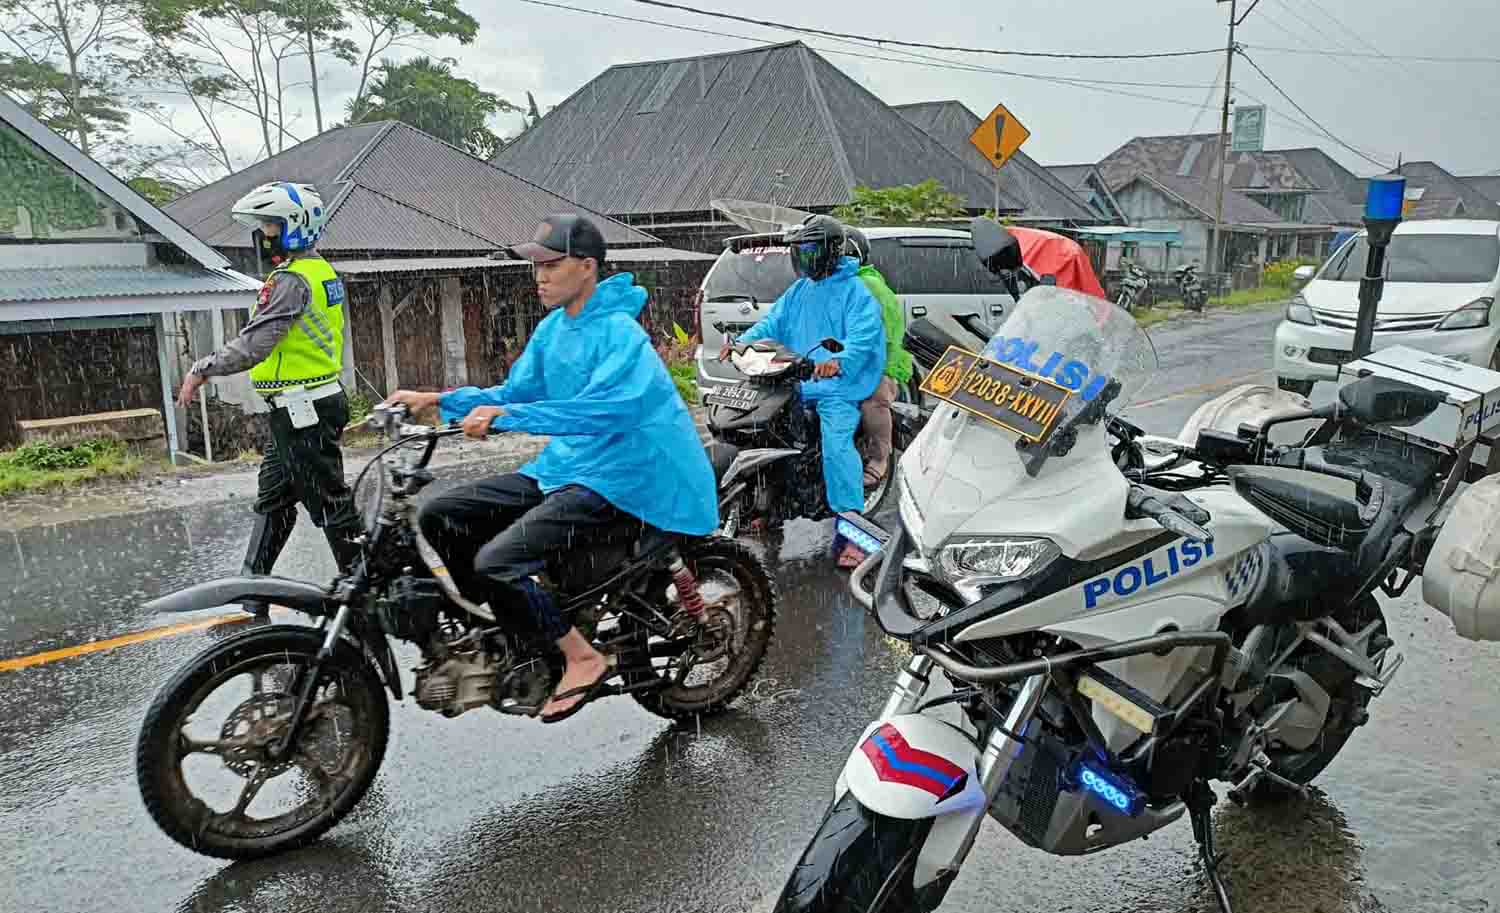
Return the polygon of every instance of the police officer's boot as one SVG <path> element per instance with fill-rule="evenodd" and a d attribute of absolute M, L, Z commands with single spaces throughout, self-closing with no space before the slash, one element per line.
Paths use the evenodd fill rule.
<path fill-rule="evenodd" d="M 365 533 L 359 523 L 351 523 L 337 527 L 324 527 L 324 533 L 341 574 L 347 575 L 353 570 L 361 555 L 361 546 L 354 540 Z"/>
<path fill-rule="evenodd" d="M 255 520 L 241 573 L 247 576 L 270 574 L 279 555 L 288 540 L 296 521 L 296 511 L 294 507 L 269 514 L 255 514 Z M 241 603 L 242 610 L 259 617 L 266 617 L 269 613 L 269 604 L 262 600 L 246 600 Z"/>

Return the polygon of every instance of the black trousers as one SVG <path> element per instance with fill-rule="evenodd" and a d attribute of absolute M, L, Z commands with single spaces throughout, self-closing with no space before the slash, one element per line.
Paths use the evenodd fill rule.
<path fill-rule="evenodd" d="M 296 504 L 303 504 L 315 525 L 323 529 L 341 569 L 346 570 L 359 551 L 351 539 L 361 534 L 351 492 L 345 480 L 340 442 L 350 414 L 346 397 L 343 392 L 314 401 L 319 422 L 304 428 L 294 428 L 286 408 L 273 408 L 268 417 L 273 440 L 266 447 L 258 475 L 258 493 L 253 510 L 264 518 L 252 539 L 246 567 L 254 573 L 268 573 L 296 521 Z"/>
<path fill-rule="evenodd" d="M 512 473 L 460 485 L 424 503 L 418 513 L 418 523 L 426 539 L 441 554 L 461 591 L 481 596 L 496 610 L 521 594 L 541 634 L 554 642 L 570 630 L 553 598 L 530 579 L 545 570 L 549 556 L 564 551 L 588 548 L 641 530 L 641 524 L 586 487 L 573 485 L 545 495 L 532 478 Z"/>

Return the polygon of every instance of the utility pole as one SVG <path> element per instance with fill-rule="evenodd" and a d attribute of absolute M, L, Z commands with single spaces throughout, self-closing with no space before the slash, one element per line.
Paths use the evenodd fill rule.
<path fill-rule="evenodd" d="M 1223 204 L 1232 84 L 1232 64 L 1236 51 L 1235 28 L 1244 21 L 1261 0 L 1254 0 L 1244 15 L 1236 18 L 1237 0 L 1228 0 L 1230 8 L 1226 54 L 1223 103 L 1221 113 L 1221 127 L 1217 147 L 1217 197 L 1215 217 L 1209 254 L 1206 258 L 1209 272 L 1216 273 L 1223 269 L 1220 245 L 1223 217 Z M 1215 0 L 1219 4 L 1225 0 Z"/>
<path fill-rule="evenodd" d="M 1225 68 L 1224 91 L 1221 113 L 1221 128 L 1217 145 L 1216 167 L 1217 201 L 1209 255 L 1206 259 L 1209 273 L 1215 275 L 1222 270 L 1220 245 L 1223 217 L 1223 207 L 1228 131 L 1232 84 L 1232 66 L 1235 47 L 1234 34 L 1235 28 L 1236 0 L 1230 0 L 1230 9 Z"/>

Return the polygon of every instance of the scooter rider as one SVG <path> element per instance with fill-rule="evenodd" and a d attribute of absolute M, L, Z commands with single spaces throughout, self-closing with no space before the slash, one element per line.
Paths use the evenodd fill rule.
<path fill-rule="evenodd" d="M 898 394 L 899 387 L 909 383 L 913 369 L 912 355 L 904 349 L 905 318 L 901 304 L 878 269 L 869 262 L 870 244 L 863 232 L 852 226 L 846 226 L 848 249 L 860 264 L 857 274 L 880 306 L 886 341 L 884 372 L 874 393 L 861 404 L 866 446 L 864 470 L 864 485 L 867 490 L 879 484 L 886 476 L 893 447 L 891 407 Z"/>
<path fill-rule="evenodd" d="M 458 486 L 424 503 L 417 520 L 423 534 L 444 559 L 459 585 L 496 605 L 526 604 L 539 631 L 561 650 L 566 668 L 540 719 L 556 723 L 581 709 L 613 674 L 606 658 L 579 629 L 567 624 L 553 596 L 534 579 L 555 551 L 585 549 L 643 525 L 693 536 L 707 535 L 719 525 L 715 478 L 694 424 L 663 362 L 637 318 L 648 296 L 628 272 L 599 279 L 608 248 L 595 224 L 576 214 L 547 215 L 531 242 L 511 248 L 511 256 L 534 262 L 539 299 L 550 312 L 539 324 L 503 384 L 483 389 L 467 386 L 441 394 L 399 390 L 388 399 L 418 409 L 439 405 L 444 421 L 462 420 L 465 433 L 481 439 L 493 429 L 551 436 L 548 447 L 517 472 Z"/>
<path fill-rule="evenodd" d="M 878 304 L 858 277 L 859 263 L 855 258 L 843 256 L 847 236 L 841 222 L 826 215 L 814 215 L 785 234 L 795 272 L 801 277 L 780 295 L 766 316 L 737 338 L 742 343 L 771 338 L 799 354 L 812 356 L 825 338 L 837 339 L 844 347 L 840 353 L 816 364 L 814 379 L 801 385 L 801 397 L 815 405 L 820 418 L 823 467 L 828 503 L 833 512 L 863 512 L 862 461 L 853 441 L 861 419 L 860 404 L 871 396 L 880 380 L 886 356 L 885 332 Z M 726 344 L 719 357 L 727 359 L 730 347 Z"/>
<path fill-rule="evenodd" d="M 254 389 L 268 400 L 271 437 L 259 469 L 256 517 L 242 571 L 247 575 L 270 573 L 297 520 L 296 504 L 305 506 L 314 524 L 323 530 L 341 572 L 347 572 L 360 554 L 354 539 L 362 534 L 345 479 L 340 443 L 350 412 L 339 378 L 342 370 L 345 289 L 341 278 L 315 250 L 328 214 L 314 186 L 280 181 L 257 186 L 233 205 L 232 218 L 253 229 L 254 244 L 274 264 L 248 322 L 234 340 L 193 364 L 181 387 L 177 403 L 186 408 L 207 378 L 249 371 Z M 255 615 L 267 615 L 269 606 L 259 601 L 246 601 L 241 607 Z"/>

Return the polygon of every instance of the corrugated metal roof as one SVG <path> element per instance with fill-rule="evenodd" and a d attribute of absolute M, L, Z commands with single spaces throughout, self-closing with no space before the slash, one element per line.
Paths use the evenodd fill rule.
<path fill-rule="evenodd" d="M 528 261 L 493 259 L 487 256 L 477 257 L 426 257 L 367 259 L 343 259 L 331 263 L 339 273 L 346 276 L 417 272 L 529 267 Z M 717 255 L 671 248 L 652 248 L 636 248 L 610 251 L 607 258 L 608 263 L 630 264 L 687 261 L 714 261 Z"/>
<path fill-rule="evenodd" d="M 1093 223 L 1101 220 L 1099 215 L 1045 168 L 1019 149 L 999 172 L 1002 196 L 1015 199 L 1027 218 L 1048 218 L 1064 221 Z M 986 180 L 993 180 L 994 166 L 968 141 L 982 119 L 960 102 L 951 100 L 896 106 L 894 110 L 945 146 Z"/>
<path fill-rule="evenodd" d="M 217 293 L 250 293 L 260 289 L 261 283 L 229 270 L 155 266 L 143 268 L 123 267 L 0 269 L 0 302 L 62 301 L 71 299 Z"/>
<path fill-rule="evenodd" d="M 1409 218 L 1448 218 L 1460 215 L 1465 218 L 1491 220 L 1500 218 L 1500 205 L 1433 162 L 1407 162 L 1401 166 L 1400 173 L 1407 177 L 1407 189 L 1425 188 L 1422 199 L 1413 206 Z"/>
<path fill-rule="evenodd" d="M 1201 215 L 1210 220 L 1214 218 L 1217 200 L 1217 188 L 1211 183 L 1172 175 L 1143 173 L 1136 177 L 1155 184 L 1169 194 L 1198 210 Z M 1226 188 L 1224 194 L 1223 222 L 1227 224 L 1248 225 L 1260 227 L 1272 225 L 1291 227 L 1291 223 L 1286 223 L 1274 212 L 1264 207 L 1237 191 Z"/>
<path fill-rule="evenodd" d="M 234 202 L 253 187 L 271 180 L 292 180 L 316 184 L 331 214 L 319 250 L 333 256 L 361 251 L 485 252 L 529 238 L 541 216 L 558 212 L 580 212 L 595 220 L 610 245 L 660 245 L 654 236 L 611 219 L 402 123 L 387 122 L 334 129 L 169 204 L 167 209 L 212 246 L 248 248 L 251 235 L 229 215 Z"/>
<path fill-rule="evenodd" d="M 936 140 L 921 131 L 804 44 L 792 43 L 701 57 L 614 66 L 597 76 L 496 156 L 495 161 L 525 177 L 604 212 L 634 215 L 707 211 L 715 198 L 769 200 L 799 208 L 829 207 L 847 202 L 856 183 L 876 187 L 938 179 L 973 209 L 993 206 L 991 184 Z"/>
<path fill-rule="evenodd" d="M 1219 134 L 1210 133 L 1172 136 L 1136 137 L 1111 153 L 1098 166 L 1112 190 L 1118 190 L 1141 172 L 1201 181 L 1213 181 L 1219 171 L 1216 154 Z M 1226 187 L 1242 191 L 1311 191 L 1319 189 L 1316 183 L 1303 174 L 1287 156 L 1273 151 L 1231 152 L 1225 154 L 1229 170 Z"/>
<path fill-rule="evenodd" d="M 1500 203 L 1500 174 L 1494 175 L 1483 175 L 1459 178 L 1488 199 Z"/>

